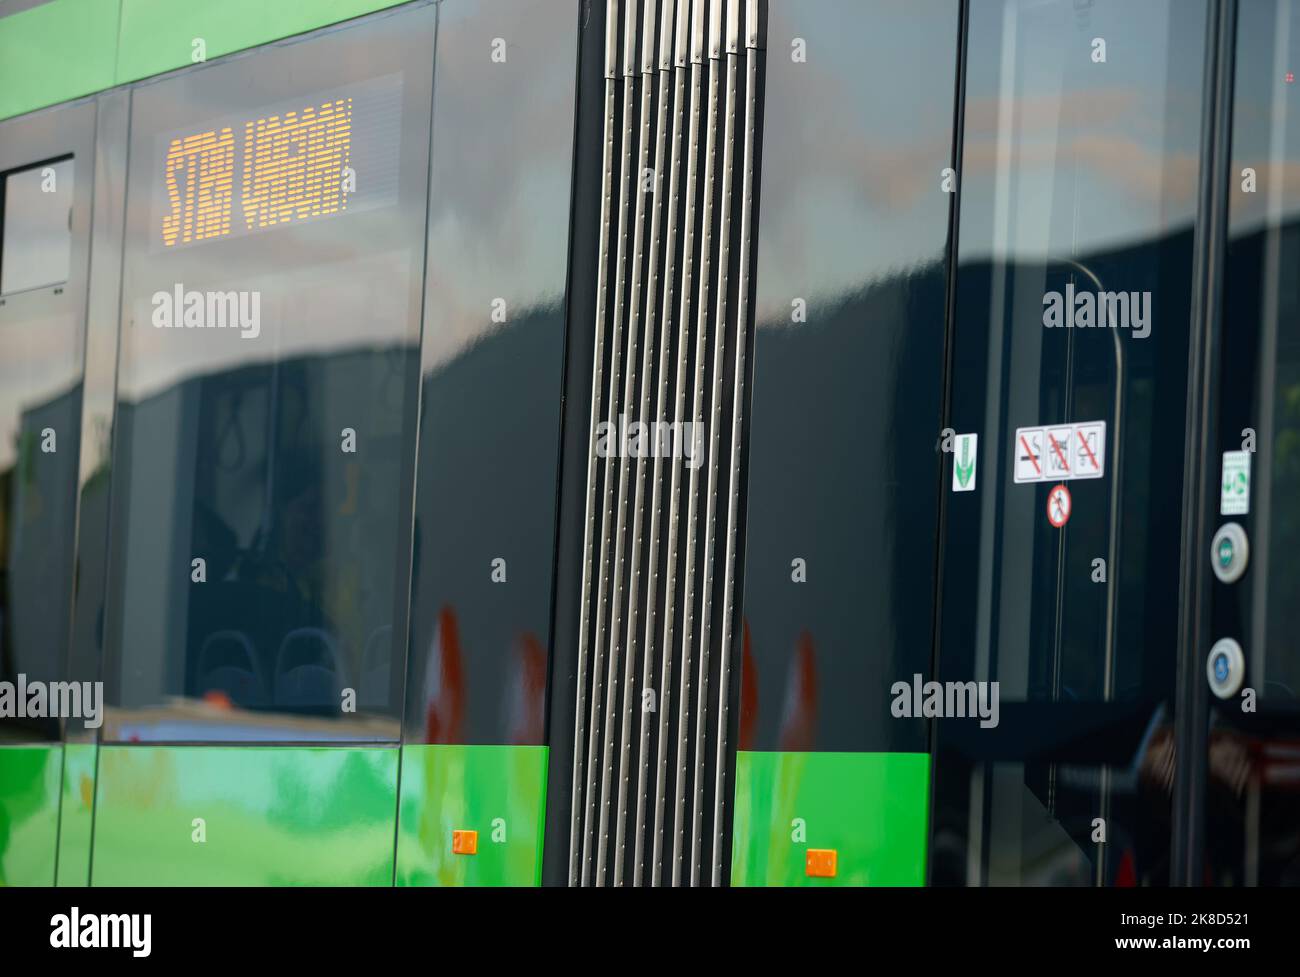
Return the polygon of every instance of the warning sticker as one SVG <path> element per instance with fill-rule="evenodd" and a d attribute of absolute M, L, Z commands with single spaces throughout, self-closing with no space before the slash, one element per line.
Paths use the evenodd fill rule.
<path fill-rule="evenodd" d="M 1061 528 L 1068 522 L 1072 509 L 1072 502 L 1070 492 L 1064 484 L 1058 484 L 1050 490 L 1047 503 L 1047 513 L 1050 524 L 1054 527 Z"/>
<path fill-rule="evenodd" d="M 1045 478 L 1055 481 L 1071 478 L 1070 458 L 1071 454 L 1071 428 L 1067 427 L 1045 429 L 1046 449 L 1044 454 L 1045 464 Z"/>
<path fill-rule="evenodd" d="M 1098 478 L 1104 476 L 1105 446 L 1105 421 L 1094 421 L 1061 426 L 1017 428 L 1013 450 L 1014 462 L 1014 482 L 1027 483 L 1044 481 L 1061 482 L 1075 479 Z"/>
<path fill-rule="evenodd" d="M 1043 477 L 1042 457 L 1043 429 L 1023 428 L 1017 431 L 1016 443 L 1014 447 L 1015 463 L 1015 482 L 1029 482 L 1040 481 Z"/>
<path fill-rule="evenodd" d="M 1234 515 L 1249 514 L 1250 479 L 1250 451 L 1225 451 L 1222 456 L 1222 468 L 1220 513 L 1224 515 Z"/>
<path fill-rule="evenodd" d="M 1074 478 L 1092 478 L 1101 477 L 1104 472 L 1105 438 L 1105 422 L 1074 424 L 1071 443 L 1073 454 L 1072 466 Z"/>

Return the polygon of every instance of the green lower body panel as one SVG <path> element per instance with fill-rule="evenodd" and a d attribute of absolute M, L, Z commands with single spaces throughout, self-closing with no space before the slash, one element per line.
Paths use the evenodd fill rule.
<path fill-rule="evenodd" d="M 95 815 L 92 881 L 95 885 L 386 885 L 392 884 L 398 754 L 397 747 L 101 746 Z"/>
<path fill-rule="evenodd" d="M 929 773 L 928 753 L 741 752 L 737 754 L 732 877 L 733 885 L 922 885 L 925 878 Z M 807 873 L 807 849 L 835 849 L 837 865 L 835 877 L 810 877 Z"/>
<path fill-rule="evenodd" d="M 408 745 L 403 748 L 400 811 L 397 854 L 397 881 L 399 885 L 538 885 L 540 878 L 548 753 L 546 746 L 442 745 Z M 476 854 L 457 854 L 452 851 L 453 831 L 476 831 Z"/>
<path fill-rule="evenodd" d="M 89 885 L 93 812 L 95 769 L 97 746 L 92 743 L 68 742 L 63 747 L 62 801 L 59 814 L 57 886 L 84 886 Z"/>
<path fill-rule="evenodd" d="M 50 886 L 54 884 L 58 833 L 59 793 L 63 747 L 57 743 L 28 746 L 0 746 L 0 885 Z"/>

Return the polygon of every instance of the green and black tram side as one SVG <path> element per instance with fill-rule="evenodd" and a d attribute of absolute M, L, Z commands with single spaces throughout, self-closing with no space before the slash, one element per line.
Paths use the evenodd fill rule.
<path fill-rule="evenodd" d="M 915 0 L 907 4 L 842 0 L 348 0 L 308 3 L 17 0 L 0 14 L 0 884 L 702 885 L 1287 884 L 1300 880 L 1297 577 L 1300 483 L 1300 327 L 1296 326 L 1299 127 L 1288 126 L 1300 16 L 1294 0 Z"/>

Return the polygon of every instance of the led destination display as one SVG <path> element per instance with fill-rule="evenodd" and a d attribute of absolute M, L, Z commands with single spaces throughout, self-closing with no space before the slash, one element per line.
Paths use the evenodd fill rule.
<path fill-rule="evenodd" d="M 392 204 L 396 199 L 401 84 L 399 76 L 388 76 L 348 89 L 266 107 L 259 112 L 216 120 L 198 131 L 166 133 L 157 140 L 161 168 L 155 186 L 155 250 L 173 248 L 256 232 L 278 225 Z"/>

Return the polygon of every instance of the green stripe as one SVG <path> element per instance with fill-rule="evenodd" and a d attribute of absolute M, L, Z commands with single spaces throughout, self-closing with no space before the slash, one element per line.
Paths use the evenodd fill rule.
<path fill-rule="evenodd" d="M 195 39 L 203 40 L 207 60 L 315 29 L 398 4 L 405 0 L 220 0 L 122 0 L 121 39 L 118 47 L 116 80 L 118 85 L 195 63 Z"/>
<path fill-rule="evenodd" d="M 114 75 L 118 21 L 118 0 L 52 0 L 52 2 L 0 19 L 0 118 L 6 118 L 112 87 Z"/>
<path fill-rule="evenodd" d="M 0 120 L 189 65 L 196 61 L 195 39 L 203 40 L 205 61 L 407 2 L 403 0 L 55 0 L 0 20 Z"/>
<path fill-rule="evenodd" d="M 742 752 L 737 754 L 732 877 L 733 885 L 922 885 L 925 878 L 929 769 L 928 753 Z M 839 872 L 834 879 L 810 878 L 806 873 L 806 853 L 809 848 L 837 850 Z"/>

